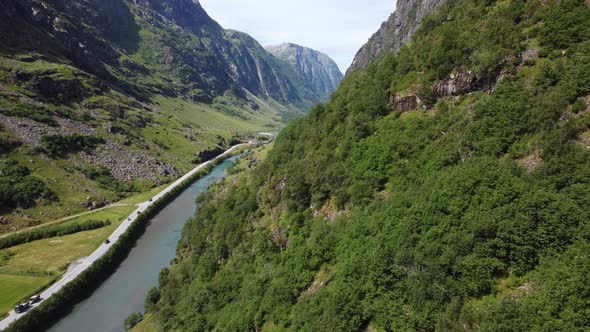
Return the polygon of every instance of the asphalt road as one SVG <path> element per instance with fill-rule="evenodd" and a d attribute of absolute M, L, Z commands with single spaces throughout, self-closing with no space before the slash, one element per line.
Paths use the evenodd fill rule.
<path fill-rule="evenodd" d="M 139 214 L 147 209 L 151 205 L 181 184 L 183 182 L 216 160 L 225 157 L 236 149 L 245 146 L 251 145 L 251 143 L 245 143 L 233 146 L 221 155 L 207 162 L 201 164 L 177 180 L 161 192 L 153 197 L 151 201 L 146 202 L 139 204 L 137 209 L 121 224 L 109 238 L 110 244 L 103 243 L 100 247 L 89 256 L 77 261 L 76 264 L 69 268 L 62 278 L 40 294 L 42 299 L 41 301 L 33 305 L 33 307 L 39 306 L 41 303 L 62 289 L 63 287 L 76 278 L 96 261 L 102 257 L 110 248 L 128 229 L 135 221 Z M 9 316 L 0 322 L 0 331 L 5 330 L 11 324 L 28 313 L 17 314 L 13 309 L 9 314 Z"/>

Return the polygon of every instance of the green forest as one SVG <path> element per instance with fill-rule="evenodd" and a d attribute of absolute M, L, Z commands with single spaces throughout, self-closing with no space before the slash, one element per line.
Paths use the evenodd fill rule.
<path fill-rule="evenodd" d="M 586 331 L 590 324 L 590 156 L 587 140 L 590 124 L 590 13 L 583 0 L 540 1 L 451 0 L 424 21 L 412 40 L 397 53 L 376 59 L 368 68 L 350 73 L 328 103 L 315 106 L 307 117 L 297 120 L 282 131 L 264 164 L 240 174 L 234 184 L 220 184 L 213 189 L 183 231 L 175 261 L 160 276 L 158 289 L 152 290 L 146 305 L 151 320 L 167 331 Z M 458 95 L 440 95 L 434 87 L 457 70 L 469 70 L 485 84 Z M 391 94 L 417 95 L 421 101 L 419 109 L 402 113 L 390 107 Z"/>

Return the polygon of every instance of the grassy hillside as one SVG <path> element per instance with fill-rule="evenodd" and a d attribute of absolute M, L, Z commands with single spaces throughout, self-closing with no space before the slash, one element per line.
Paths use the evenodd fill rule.
<path fill-rule="evenodd" d="M 95 76 L 66 63 L 61 64 L 46 60 L 40 55 L 12 55 L 0 56 L 0 163 L 2 170 L 0 177 L 0 212 L 5 218 L 0 225 L 0 230 L 9 231 L 51 220 L 86 210 L 87 198 L 100 205 L 112 202 L 168 181 L 187 171 L 200 161 L 199 153 L 213 148 L 226 147 L 239 136 L 261 130 L 276 131 L 282 124 L 281 116 L 270 110 L 249 108 L 240 101 L 227 97 L 210 104 L 202 104 L 162 95 L 154 95 L 149 102 L 139 102 L 131 96 L 117 91 Z M 44 88 L 50 89 L 46 98 L 42 92 Z M 66 97 L 65 93 L 75 94 Z"/>
<path fill-rule="evenodd" d="M 375 60 L 367 69 L 350 74 L 328 104 L 317 105 L 306 118 L 294 122 L 282 132 L 265 162 L 213 191 L 184 230 L 175 263 L 161 274 L 159 290 L 148 299 L 149 321 L 143 325 L 168 331 L 235 330 L 294 331 L 586 331 L 590 326 L 589 277 L 590 219 L 590 143 L 590 11 L 582 0 L 568 0 L 544 2 L 451 0 L 423 22 L 413 41 L 396 54 Z"/>

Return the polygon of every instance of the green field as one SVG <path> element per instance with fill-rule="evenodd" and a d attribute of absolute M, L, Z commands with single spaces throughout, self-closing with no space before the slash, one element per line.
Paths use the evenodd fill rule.
<path fill-rule="evenodd" d="M 2 290 L 0 298 L 0 312 L 4 313 L 10 311 L 16 303 L 29 295 L 33 295 L 36 291 L 53 281 L 54 277 L 50 276 L 32 276 L 18 275 L 0 274 L 0 289 Z M 1 313 L 0 317 L 2 317 Z"/>
<path fill-rule="evenodd" d="M 106 208 L 102 210 L 99 210 L 70 219 L 68 219 L 62 223 L 62 225 L 73 224 L 93 220 L 110 221 L 114 223 L 118 223 L 130 215 L 137 207 L 135 204 L 127 203 L 119 203 L 111 207 Z"/>
<path fill-rule="evenodd" d="M 19 230 L 18 232 L 57 224 L 65 225 L 71 223 L 76 223 L 91 220 L 112 220 L 112 218 L 122 218 L 119 212 L 122 211 L 129 211 L 128 216 L 136 207 L 136 205 L 147 201 L 154 196 L 166 188 L 170 184 L 166 184 L 127 198 L 105 208 L 93 211 L 82 212 L 71 217 L 67 217 L 44 223 L 43 224 Z M 11 234 L 7 233 L 5 234 L 0 234 L 1 237 Z"/>
<path fill-rule="evenodd" d="M 239 159 L 235 162 L 233 166 L 228 170 L 228 175 L 224 181 L 232 181 L 240 173 L 251 168 L 260 163 L 264 161 L 267 157 L 269 152 L 275 144 L 272 141 L 271 143 L 252 148 Z"/>
<path fill-rule="evenodd" d="M 0 267 L 0 273 L 50 273 L 58 275 L 66 271 L 68 262 L 74 262 L 78 259 L 89 255 L 106 239 L 135 208 L 135 206 L 119 206 L 82 216 L 67 222 L 69 223 L 80 222 L 90 220 L 109 220 L 113 223 L 110 226 L 94 230 L 72 234 L 61 237 L 57 237 L 35 241 L 9 248 L 0 252 L 0 253 L 8 251 L 12 254 L 5 266 Z"/>
<path fill-rule="evenodd" d="M 136 209 L 136 205 L 123 205 L 109 208 L 84 215 L 62 222 L 61 224 L 77 223 L 92 220 L 110 220 L 113 224 L 103 228 L 57 237 L 35 241 L 5 249 L 0 251 L 0 257 L 4 254 L 9 257 L 0 266 L 0 312 L 1 313 L 11 309 L 14 303 L 30 295 L 40 288 L 48 285 L 55 279 L 60 277 L 67 269 L 69 263 L 90 255 L 95 250 L 108 238 L 127 216 L 128 216 Z"/>
<path fill-rule="evenodd" d="M 136 195 L 130 197 L 119 202 L 117 203 L 120 204 L 137 204 L 146 202 L 151 198 L 159 193 L 169 186 L 171 184 L 167 184 L 154 188 L 149 191 Z"/>

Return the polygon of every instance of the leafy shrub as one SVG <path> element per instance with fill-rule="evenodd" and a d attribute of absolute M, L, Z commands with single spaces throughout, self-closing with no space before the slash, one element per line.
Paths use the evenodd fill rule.
<path fill-rule="evenodd" d="M 10 152 L 19 146 L 21 143 L 17 141 L 15 141 L 11 139 L 1 135 L 1 132 L 0 135 L 0 154 L 5 154 Z"/>
<path fill-rule="evenodd" d="M 132 192 L 137 191 L 133 184 L 121 181 L 117 179 L 113 176 L 108 168 L 102 166 L 100 167 L 95 167 L 87 168 L 82 171 L 86 178 L 97 182 L 108 188 L 109 188 L 119 193 Z"/>
<path fill-rule="evenodd" d="M 130 330 L 138 324 L 143 320 L 143 315 L 140 313 L 133 313 L 125 319 L 124 323 L 124 327 L 126 331 Z"/>
<path fill-rule="evenodd" d="M 153 312 L 155 309 L 156 304 L 160 298 L 160 293 L 157 287 L 152 287 L 148 292 L 146 298 L 144 302 L 144 308 L 146 312 Z"/>
<path fill-rule="evenodd" d="M 577 99 L 572 106 L 572 112 L 576 114 L 577 114 L 586 110 L 587 107 L 585 102 L 583 100 L 579 99 Z"/>
<path fill-rule="evenodd" d="M 94 136 L 85 136 L 77 134 L 73 134 L 65 136 L 59 135 L 44 136 L 41 141 L 42 150 L 51 157 L 64 157 L 69 154 L 92 150 L 97 146 L 105 143 L 105 139 Z"/>
<path fill-rule="evenodd" d="M 563 87 L 562 92 L 566 95 L 568 100 L 572 102 L 578 97 L 590 94 L 590 41 L 586 41 L 572 48 L 572 53 L 565 69 L 564 79 L 562 83 Z"/>
<path fill-rule="evenodd" d="M 167 283 L 169 274 L 170 274 L 170 270 L 167 266 L 160 271 L 158 279 L 158 284 L 160 288 L 164 287 Z"/>
<path fill-rule="evenodd" d="M 426 108 L 431 108 L 436 104 L 437 100 L 436 96 L 434 92 L 431 87 L 432 87 L 432 82 L 422 82 L 419 86 L 417 93 L 418 96 L 422 102 L 424 106 L 428 107 Z"/>
<path fill-rule="evenodd" d="M 55 194 L 49 190 L 44 182 L 31 175 L 29 169 L 15 161 L 7 161 L 0 173 L 0 207 L 12 209 L 18 207 L 25 208 L 29 208 L 35 205 L 36 200 L 43 198 L 49 200 L 56 200 Z"/>
<path fill-rule="evenodd" d="M 10 135 L 4 131 L 4 129 L 1 124 L 0 127 L 0 154 L 5 154 L 10 152 L 22 144 L 18 141 L 12 139 Z"/>
<path fill-rule="evenodd" d="M 562 68 L 558 68 L 553 65 L 547 65 L 542 67 L 540 74 L 537 78 L 536 85 L 544 89 L 548 89 L 549 88 L 557 85 L 561 79 L 563 71 Z"/>
<path fill-rule="evenodd" d="M 537 63 L 535 59 L 526 59 L 523 64 L 525 66 L 531 67 L 536 65 L 536 63 Z"/>

